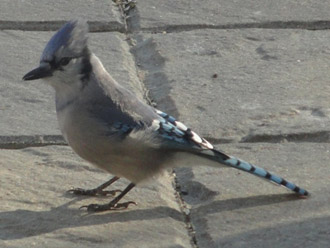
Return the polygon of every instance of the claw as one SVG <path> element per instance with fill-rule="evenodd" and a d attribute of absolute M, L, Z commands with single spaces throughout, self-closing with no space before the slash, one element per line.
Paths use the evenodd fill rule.
<path fill-rule="evenodd" d="M 114 206 L 115 209 L 113 210 L 126 209 L 128 208 L 130 204 L 137 205 L 137 203 L 133 201 L 128 201 L 130 202 L 118 203 Z"/>
<path fill-rule="evenodd" d="M 79 208 L 80 211 L 82 209 L 85 208 L 87 209 L 89 205 L 84 205 L 80 207 Z"/>
<path fill-rule="evenodd" d="M 104 211 L 108 209 L 105 209 L 105 206 L 108 204 L 103 205 L 95 204 L 91 204 L 89 205 L 85 205 L 80 207 L 79 210 L 85 208 L 86 208 L 88 212 L 95 212 Z"/>

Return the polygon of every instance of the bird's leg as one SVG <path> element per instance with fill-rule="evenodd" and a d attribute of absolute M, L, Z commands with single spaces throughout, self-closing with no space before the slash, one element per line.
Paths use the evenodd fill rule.
<path fill-rule="evenodd" d="M 100 196 L 112 195 L 114 196 L 117 192 L 121 192 L 121 190 L 113 190 L 107 191 L 109 190 L 102 190 L 104 189 L 119 179 L 120 178 L 116 176 L 99 186 L 93 189 L 89 189 L 75 188 L 67 191 L 70 193 L 77 195 L 84 195 L 91 196 L 102 195 Z"/>
<path fill-rule="evenodd" d="M 125 189 L 124 191 L 123 191 L 116 197 L 110 202 L 107 204 L 92 204 L 80 207 L 81 210 L 81 208 L 85 208 L 90 212 L 98 212 L 110 210 L 118 210 L 125 209 L 131 204 L 137 205 L 136 204 L 134 201 L 130 201 L 122 203 L 118 203 L 124 196 L 125 195 L 136 185 L 134 183 L 130 183 Z"/>

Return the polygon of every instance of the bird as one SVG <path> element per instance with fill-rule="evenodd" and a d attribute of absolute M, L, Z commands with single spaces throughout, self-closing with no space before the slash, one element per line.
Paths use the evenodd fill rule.
<path fill-rule="evenodd" d="M 81 207 L 90 212 L 125 209 L 131 204 L 137 204 L 133 201 L 125 202 L 119 202 L 132 188 L 144 181 L 153 178 L 163 170 L 180 166 L 206 165 L 219 168 L 224 167 L 231 167 L 254 175 L 283 186 L 301 196 L 309 196 L 308 191 L 285 179 L 257 166 L 227 154 L 220 150 L 215 148 L 212 144 L 172 116 L 149 105 L 119 83 L 107 72 L 99 58 L 91 51 L 88 45 L 88 24 L 86 20 L 80 19 L 74 19 L 63 25 L 51 38 L 43 50 L 40 60 L 39 66 L 23 76 L 24 81 L 41 79 L 55 89 L 55 101 L 58 123 L 63 136 L 69 145 L 81 158 L 113 175 L 110 180 L 93 189 L 74 188 L 68 192 L 79 195 L 106 195 L 111 194 L 115 197 L 107 204 L 92 204 Z M 121 178 L 126 178 L 131 182 L 123 191 L 118 190 L 108 191 L 104 189 Z M 118 191 L 120 195 L 115 196 Z"/>

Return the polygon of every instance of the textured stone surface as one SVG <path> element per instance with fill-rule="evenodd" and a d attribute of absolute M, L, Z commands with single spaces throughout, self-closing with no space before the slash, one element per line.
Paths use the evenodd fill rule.
<path fill-rule="evenodd" d="M 233 1 L 229 0 L 221 1 L 208 0 L 204 1 L 195 0 L 189 1 L 154 1 L 148 0 L 146 1 L 139 1 L 137 5 L 137 9 L 129 15 L 139 18 L 131 23 L 135 29 L 142 28 L 154 28 L 160 31 L 170 26 L 177 26 L 177 30 L 183 30 L 189 26 L 202 27 L 206 25 L 221 25 L 232 24 L 257 23 L 279 21 L 280 23 L 269 25 L 269 28 L 277 28 L 280 24 L 282 28 L 286 28 L 293 21 L 307 22 L 299 25 L 303 27 L 310 21 L 329 20 L 328 14 L 330 10 L 330 6 L 327 1 L 317 0 L 312 3 L 307 0 L 299 1 L 301 0 L 290 1 L 280 0 L 275 2 L 270 0 L 264 1 L 245 1 L 247 0 Z"/>
<path fill-rule="evenodd" d="M 0 247 L 249 247 L 328 247 L 330 242 L 329 181 L 328 177 L 330 100 L 329 75 L 329 31 L 307 31 L 307 29 L 325 29 L 330 27 L 329 12 L 330 5 L 325 1 L 196 1 L 138 1 L 135 9 L 129 13 L 128 26 L 131 32 L 125 33 L 124 19 L 112 1 L 35 1 L 3 0 L 1 4 L 0 23 L 0 53 L 2 60 L 0 71 L 0 113 L 1 117 L 0 140 L 0 155 Z M 64 143 L 58 131 L 54 107 L 53 90 L 40 82 L 21 82 L 22 75 L 37 65 L 41 52 L 53 32 L 39 32 L 55 30 L 63 21 L 82 16 L 91 22 L 91 31 L 103 31 L 104 33 L 90 34 L 91 49 L 100 57 L 106 67 L 119 82 L 128 86 L 141 97 L 147 93 L 161 109 L 174 115 L 225 151 L 277 173 L 312 192 L 312 196 L 306 200 L 298 199 L 292 193 L 237 170 L 200 167 L 177 169 L 176 191 L 181 192 L 184 202 L 177 201 L 173 187 L 173 176 L 165 173 L 158 182 L 132 190 L 124 199 L 137 201 L 138 205 L 124 211 L 90 214 L 78 209 L 83 204 L 107 202 L 110 198 L 96 197 L 74 197 L 64 192 L 71 187 L 95 187 L 110 177 L 80 160 Z M 120 180 L 113 187 L 123 189 L 129 182 Z M 7 30 L 34 30 L 34 33 Z M 248 143 L 219 144 L 239 141 Z M 33 147 L 47 145 L 58 145 L 39 148 Z M 115 30 L 126 34 L 110 32 Z M 134 45 L 131 51 L 128 44 Z M 146 90 L 139 80 L 144 82 Z"/>
<path fill-rule="evenodd" d="M 1 55 L 7 59 L 3 61 L 0 70 L 0 98 L 1 106 L 0 110 L 2 119 L 0 135 L 35 135 L 60 134 L 56 118 L 54 98 L 54 90 L 41 80 L 33 81 L 22 81 L 23 75 L 34 68 L 38 66 L 41 54 L 47 42 L 53 34 L 53 32 L 32 32 L 10 31 L 2 31 L 0 37 L 1 46 L 0 51 Z M 129 48 L 125 40 L 125 36 L 119 33 L 98 33 L 96 34 L 89 34 L 90 49 L 102 60 L 106 69 L 111 72 L 112 76 L 121 83 L 129 87 L 142 97 L 143 91 L 137 79 L 134 62 L 132 58 L 129 54 Z"/>
<path fill-rule="evenodd" d="M 172 184 L 172 178 L 166 173 L 155 183 L 133 189 L 123 200 L 129 201 L 133 200 L 137 202 L 137 206 L 130 206 L 128 210 L 91 214 L 87 214 L 86 210 L 79 210 L 80 206 L 93 203 L 105 203 L 111 201 L 111 197 L 75 197 L 65 192 L 74 187 L 92 188 L 99 185 L 109 179 L 110 175 L 90 166 L 75 155 L 68 146 L 50 146 L 42 148 L 29 148 L 17 150 L 0 150 L 0 163 L 1 185 L 0 197 L 1 201 L 0 210 L 0 247 L 89 247 L 93 246 L 102 247 L 189 247 L 189 240 L 182 214 L 176 201 Z M 129 182 L 120 180 L 108 189 L 124 189 Z"/>
<path fill-rule="evenodd" d="M 328 79 L 330 75 L 328 69 L 330 48 L 324 40 L 329 39 L 329 33 L 324 31 L 251 29 L 231 30 L 218 30 L 204 29 L 175 33 L 135 33 L 136 45 L 133 51 L 143 79 L 149 91 L 149 96 L 157 103 L 157 107 L 175 116 L 230 154 L 261 166 L 286 178 L 311 191 L 312 196 L 306 200 L 300 199 L 285 189 L 263 181 L 246 173 L 235 170 L 198 167 L 191 169 L 177 169 L 177 182 L 186 203 L 191 209 L 189 216 L 196 233 L 197 247 L 282 247 L 303 246 L 328 247 L 330 230 L 327 224 L 330 218 L 328 169 L 327 160 L 329 156 L 329 133 L 330 111 L 328 104 L 330 99 Z M 270 142 L 264 143 L 222 145 L 218 144 L 229 141 L 252 142 Z"/>
<path fill-rule="evenodd" d="M 68 20 L 79 17 L 84 18 L 90 21 L 108 22 L 117 23 L 123 25 L 123 22 L 117 7 L 111 0 L 103 1 L 92 1 L 88 0 L 70 1 L 61 0 L 55 1 L 46 0 L 41 1 L 29 0 L 1 0 L 1 7 L 0 20 L 3 21 L 57 21 Z"/>
<path fill-rule="evenodd" d="M 215 142 L 225 139 L 243 140 L 250 139 L 256 136 L 264 135 L 266 140 L 270 136 L 285 134 L 298 134 L 292 138 L 310 141 L 309 139 L 322 140 L 329 140 L 329 134 L 317 133 L 322 131 L 329 132 L 330 110 L 329 106 L 330 94 L 329 82 L 330 72 L 327 68 L 330 63 L 330 44 L 324 41 L 330 39 L 330 33 L 321 31 L 289 30 L 271 30 L 250 29 L 246 30 L 199 30 L 179 33 L 159 34 L 147 34 L 137 36 L 138 44 L 135 48 L 134 52 L 141 70 L 145 72 L 144 80 L 152 98 L 158 103 L 159 107 L 178 117 L 187 124 Z M 315 133 L 314 137 L 310 137 L 307 133 Z"/>
<path fill-rule="evenodd" d="M 186 203 L 191 206 L 190 216 L 195 229 L 199 247 L 327 247 L 330 242 L 330 230 L 329 226 L 330 216 L 329 200 L 330 196 L 329 165 L 327 161 L 330 155 L 330 147 L 328 143 L 294 143 L 278 144 L 260 143 L 256 144 L 222 145 L 218 147 L 231 154 L 261 166 L 305 188 L 310 191 L 311 197 L 303 200 L 284 188 L 275 185 L 243 172 L 234 169 L 198 168 L 177 170 L 177 174 Z"/>

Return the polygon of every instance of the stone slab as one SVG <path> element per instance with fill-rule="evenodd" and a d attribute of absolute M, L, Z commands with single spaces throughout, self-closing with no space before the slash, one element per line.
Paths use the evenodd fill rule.
<path fill-rule="evenodd" d="M 255 23 L 278 21 L 285 27 L 285 22 L 300 21 L 305 23 L 299 25 L 303 27 L 311 21 L 329 20 L 330 4 L 326 1 L 318 0 L 312 2 L 306 0 L 300 1 L 301 0 L 289 1 L 284 0 L 274 1 L 270 0 L 264 1 L 263 0 L 251 1 L 242 0 L 236 1 L 227 0 L 221 1 L 208 0 L 204 1 L 195 0 L 189 1 L 176 1 L 172 0 L 166 1 L 156 1 L 146 0 L 137 2 L 137 8 L 130 13 L 130 17 L 137 18 L 130 23 L 135 30 L 153 28 L 160 31 L 162 27 L 166 30 L 168 26 L 177 26 L 177 30 L 184 30 L 184 26 L 188 27 L 203 28 L 203 25 L 225 25 L 232 24 Z M 290 27 L 290 22 L 286 24 Z M 275 28 L 279 24 L 274 24 Z"/>
<path fill-rule="evenodd" d="M 113 1 L 109 0 L 105 1 L 89 0 L 68 1 L 62 0 L 54 1 L 48 0 L 44 1 L 28 0 L 1 0 L 1 7 L 0 20 L 3 21 L 24 22 L 29 21 L 34 21 L 47 22 L 68 20 L 79 17 L 90 21 L 109 22 L 124 26 L 123 21 L 118 8 Z"/>
<path fill-rule="evenodd" d="M 22 76 L 32 69 L 38 66 L 40 57 L 45 45 L 53 34 L 53 32 L 33 32 L 11 31 L 1 31 L 0 38 L 1 45 L 0 50 L 1 56 L 6 59 L 2 61 L 2 65 L 0 69 L 0 100 L 1 124 L 0 135 L 39 135 L 60 134 L 57 123 L 55 110 L 54 97 L 54 90 L 40 80 L 34 81 L 22 81 Z M 143 93 L 143 89 L 137 78 L 134 61 L 132 57 L 129 53 L 129 47 L 126 41 L 125 35 L 118 33 L 94 33 L 89 35 L 90 48 L 103 62 L 105 67 L 112 75 L 116 80 L 130 88 L 142 98 Z"/>
<path fill-rule="evenodd" d="M 316 141 L 329 141 L 330 101 L 329 71 L 330 57 L 329 32 L 319 31 L 293 30 L 264 30 L 256 29 L 234 30 L 214 30 L 206 29 L 177 33 L 153 34 L 138 34 L 134 36 L 136 44 L 133 49 L 143 80 L 148 88 L 150 97 L 157 103 L 159 108 L 175 116 L 199 133 L 212 141 L 217 143 L 230 140 L 249 141 L 254 137 L 264 135 L 266 139 L 271 140 L 271 136 L 291 134 L 296 134 L 299 141 L 310 141 L 312 135 Z"/>
<path fill-rule="evenodd" d="M 127 201 L 135 200 L 138 206 L 131 206 L 126 210 L 89 214 L 84 210 L 79 210 L 80 206 L 93 203 L 108 203 L 113 197 L 75 197 L 65 192 L 73 187 L 94 188 L 109 179 L 110 175 L 91 166 L 77 157 L 68 146 L 50 146 L 41 148 L 28 148 L 17 150 L 0 150 L 0 172 L 1 176 L 0 207 L 0 247 L 7 247 L 143 247 L 189 247 L 190 239 L 181 213 L 177 202 L 172 184 L 172 175 L 165 173 L 155 182 L 134 189 L 123 199 Z M 108 189 L 124 189 L 128 183 L 126 180 L 121 179 Z"/>
<path fill-rule="evenodd" d="M 267 169 L 305 188 L 311 193 L 311 197 L 304 199 L 298 197 L 290 191 L 238 170 L 226 168 L 219 168 L 198 167 L 191 169 L 177 169 L 176 173 L 181 190 L 184 194 L 183 198 L 191 208 L 190 217 L 196 232 L 197 246 L 210 248 L 221 247 L 285 247 L 313 247 L 324 248 L 329 246 L 330 240 L 330 193 L 329 164 L 330 148 L 329 143 L 294 143 L 279 144 L 260 143 L 256 144 L 240 144 L 222 145 L 218 147 L 230 154 L 238 157 Z"/>

